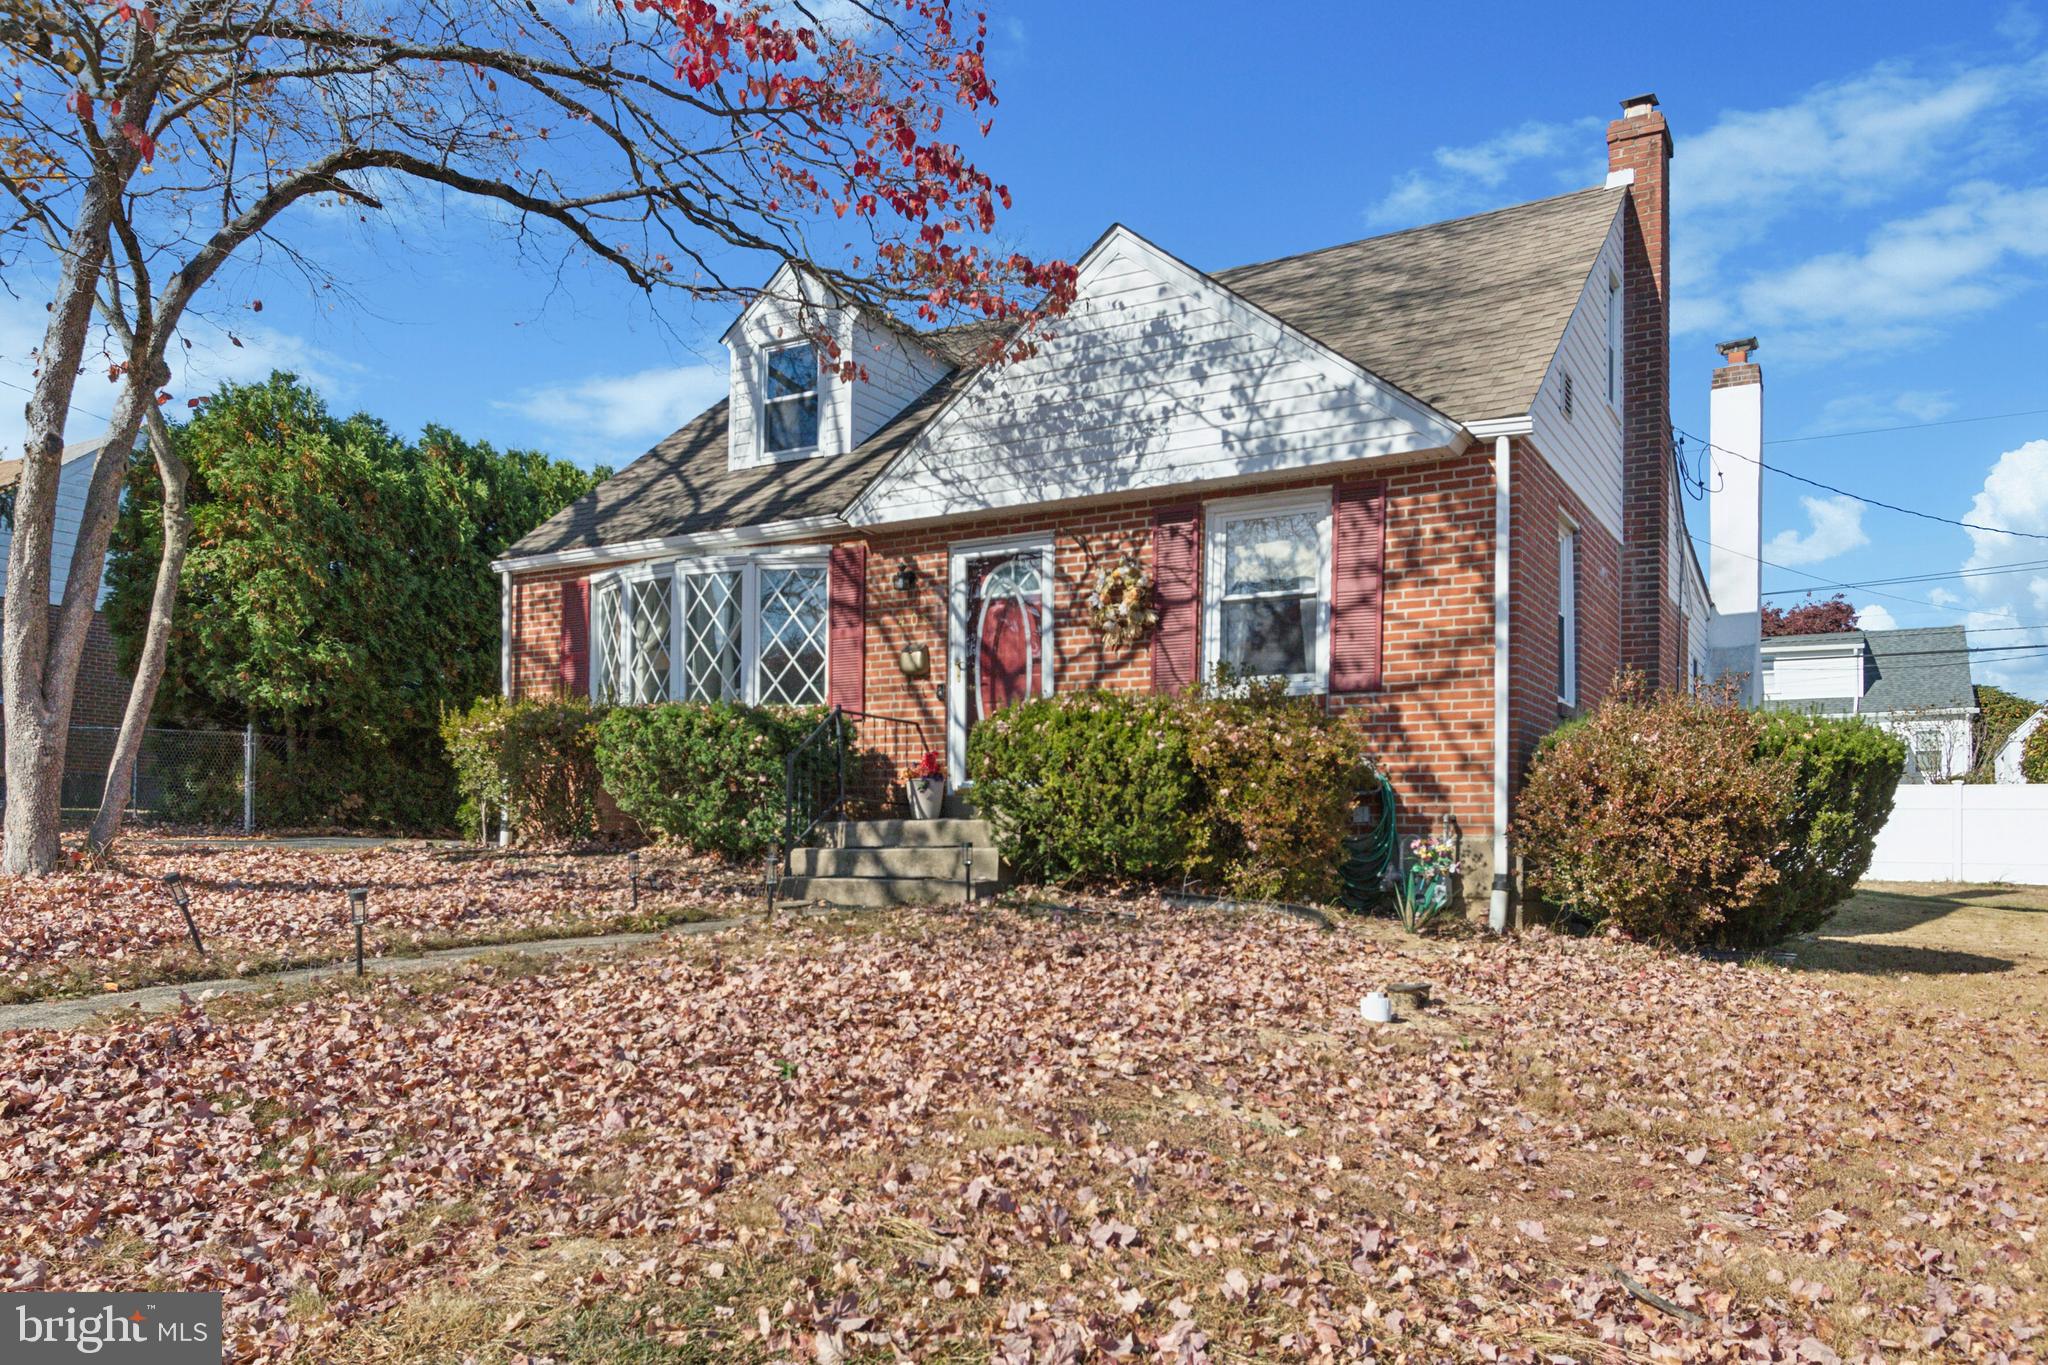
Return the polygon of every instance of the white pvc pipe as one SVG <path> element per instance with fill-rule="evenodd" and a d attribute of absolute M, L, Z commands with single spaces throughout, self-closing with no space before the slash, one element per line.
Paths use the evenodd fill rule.
<path fill-rule="evenodd" d="M 1508 837 L 1510 762 L 1509 707 L 1510 501 L 1510 437 L 1499 436 L 1495 445 L 1495 491 L 1493 614 L 1494 637 L 1493 680 L 1493 871 L 1489 907 L 1489 929 L 1504 934 L 1509 924 L 1509 842 Z"/>

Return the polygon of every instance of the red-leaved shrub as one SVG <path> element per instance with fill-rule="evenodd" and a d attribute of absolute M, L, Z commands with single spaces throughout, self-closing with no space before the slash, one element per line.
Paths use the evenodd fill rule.
<path fill-rule="evenodd" d="M 1779 878 L 1771 860 L 1785 840 L 1796 776 L 1787 760 L 1759 754 L 1760 718 L 1718 693 L 1651 693 L 1637 675 L 1628 675 L 1605 702 L 1544 740 L 1523 790 L 1515 827 L 1533 888 L 1547 900 L 1637 938 L 1687 944 L 1716 940 L 1723 923 L 1763 895 Z"/>

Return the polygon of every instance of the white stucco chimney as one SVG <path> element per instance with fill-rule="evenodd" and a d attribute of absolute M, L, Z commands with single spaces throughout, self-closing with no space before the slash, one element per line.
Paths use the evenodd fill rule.
<path fill-rule="evenodd" d="M 1760 367 L 1750 358 L 1760 348 L 1754 337 L 1722 343 L 1718 348 L 1726 362 L 1713 372 L 1710 402 L 1711 481 L 1709 498 L 1710 586 L 1713 608 L 1709 636 L 1713 667 L 1719 676 L 1738 675 L 1744 679 L 1742 694 L 1746 704 L 1755 705 L 1760 698 L 1760 605 L 1762 409 L 1763 391 Z"/>

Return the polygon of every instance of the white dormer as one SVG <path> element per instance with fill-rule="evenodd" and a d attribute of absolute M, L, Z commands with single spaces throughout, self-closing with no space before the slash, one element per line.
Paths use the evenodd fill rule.
<path fill-rule="evenodd" d="M 837 300 L 821 283 L 785 264 L 722 337 L 730 356 L 729 467 L 737 469 L 844 454 L 856 448 L 945 375 L 949 367 L 897 326 Z M 867 377 L 848 380 L 837 374 L 838 364 L 848 360 L 862 368 Z M 821 332 L 840 347 L 837 361 L 819 338 Z"/>

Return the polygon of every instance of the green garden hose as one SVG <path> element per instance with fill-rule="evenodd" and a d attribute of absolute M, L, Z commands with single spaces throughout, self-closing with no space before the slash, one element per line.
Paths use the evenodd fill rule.
<path fill-rule="evenodd" d="M 1397 799 L 1392 785 L 1383 773 L 1377 776 L 1378 819 L 1367 833 L 1347 837 L 1342 842 L 1344 857 L 1340 867 L 1341 903 L 1354 913 L 1368 913 L 1383 904 L 1387 896 L 1384 875 L 1395 859 L 1398 846 Z"/>

